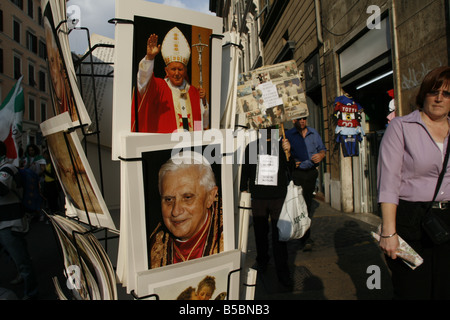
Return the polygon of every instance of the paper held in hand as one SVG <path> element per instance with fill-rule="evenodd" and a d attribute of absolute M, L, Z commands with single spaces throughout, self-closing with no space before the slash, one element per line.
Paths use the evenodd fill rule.
<path fill-rule="evenodd" d="M 413 270 L 420 266 L 423 262 L 423 258 L 406 242 L 399 236 L 398 238 L 399 240 L 399 246 L 397 250 L 397 256 L 399 257 Z M 379 242 L 380 240 L 380 236 L 378 233 L 372 232 L 371 231 L 372 236 Z"/>

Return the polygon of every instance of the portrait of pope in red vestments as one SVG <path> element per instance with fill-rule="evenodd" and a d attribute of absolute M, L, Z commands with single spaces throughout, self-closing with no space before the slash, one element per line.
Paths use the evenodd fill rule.
<path fill-rule="evenodd" d="M 144 57 L 140 58 L 137 69 L 136 82 L 133 93 L 131 111 L 131 132 L 171 133 L 181 131 L 196 131 L 208 128 L 210 108 L 207 97 L 207 81 L 194 84 L 189 83 L 189 74 L 194 78 L 198 78 L 199 71 L 194 69 L 203 64 L 203 71 L 200 67 L 200 78 L 207 73 L 205 69 L 210 60 L 199 54 L 198 43 L 190 44 L 185 35 L 176 25 L 170 29 L 164 36 L 162 43 L 160 43 L 160 36 L 156 33 L 151 33 L 146 40 L 146 53 Z M 162 67 L 158 65 L 162 58 L 164 65 L 164 76 L 155 74 L 155 69 Z M 198 28 L 190 32 L 190 36 L 200 38 L 200 32 L 206 32 Z M 204 39 L 201 48 L 205 50 L 209 47 L 206 43 L 208 39 Z M 190 63 L 190 59 L 195 56 L 197 61 Z M 197 42 L 196 38 L 191 42 Z"/>

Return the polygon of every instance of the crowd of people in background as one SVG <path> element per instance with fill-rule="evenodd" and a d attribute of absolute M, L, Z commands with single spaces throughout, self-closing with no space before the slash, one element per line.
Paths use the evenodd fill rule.
<path fill-rule="evenodd" d="M 19 172 L 21 175 L 23 183 L 23 196 L 22 201 L 24 208 L 29 220 L 38 220 L 42 221 L 46 220 L 44 212 L 41 209 L 50 214 L 54 214 L 63 211 L 63 206 L 61 196 L 62 189 L 57 178 L 55 169 L 51 161 L 49 151 L 45 150 L 41 153 L 40 148 L 34 144 L 29 144 L 26 148 L 24 154 L 20 157 L 19 166 Z"/>
<path fill-rule="evenodd" d="M 24 283 L 24 291 L 22 299 L 27 300 L 38 299 L 38 285 L 32 260 L 29 254 L 26 240 L 26 236 L 33 221 L 48 221 L 46 214 L 62 214 L 63 208 L 61 194 L 62 190 L 59 184 L 48 150 L 44 151 L 42 156 L 40 150 L 34 143 L 27 146 L 23 155 L 20 154 L 19 167 L 13 165 L 7 157 L 7 145 L 1 140 L 0 143 L 0 254 L 4 253 L 15 263 L 17 270 L 17 276 L 10 283 L 14 285 Z M 12 291 L 5 291 L 8 289 L 0 288 L 0 296 L 7 296 L 11 299 L 17 299 Z"/>

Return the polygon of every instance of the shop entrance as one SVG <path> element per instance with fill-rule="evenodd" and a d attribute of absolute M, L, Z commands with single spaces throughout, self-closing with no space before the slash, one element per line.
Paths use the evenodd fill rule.
<path fill-rule="evenodd" d="M 365 119 L 367 128 L 363 128 L 369 132 L 375 132 L 380 130 L 384 130 L 388 122 L 387 117 L 389 113 L 389 104 L 392 99 L 388 93 L 388 91 L 394 88 L 392 68 L 389 65 L 370 74 L 344 87 L 343 90 L 354 98 L 364 109 Z"/>
<path fill-rule="evenodd" d="M 355 173 L 354 184 L 354 204 L 362 203 L 358 211 L 379 214 L 379 210 L 377 200 L 377 165 L 379 146 L 385 129 L 388 123 L 389 105 L 392 99 L 388 92 L 394 88 L 392 68 L 391 64 L 388 64 L 383 67 L 343 87 L 344 92 L 348 93 L 358 103 L 363 107 L 364 112 L 361 124 L 366 134 L 360 145 L 360 154 L 359 158 L 353 160 L 353 172 Z"/>

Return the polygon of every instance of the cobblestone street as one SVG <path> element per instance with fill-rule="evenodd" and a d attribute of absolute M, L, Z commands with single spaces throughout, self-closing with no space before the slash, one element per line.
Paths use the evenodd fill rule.
<path fill-rule="evenodd" d="M 379 225 L 379 218 L 372 214 L 345 214 L 331 208 L 328 204 L 321 201 L 316 201 L 317 207 L 314 214 L 311 229 L 311 237 L 314 242 L 312 250 L 304 252 L 300 246 L 299 241 L 292 241 L 288 244 L 291 270 L 294 285 L 292 291 L 282 286 L 277 279 L 274 264 L 270 264 L 268 270 L 262 275 L 258 275 L 255 293 L 255 300 L 286 300 L 291 299 L 326 300 L 390 300 L 392 296 L 392 288 L 388 272 L 382 254 L 370 234 Z M 255 261 L 256 249 L 253 236 L 253 230 L 250 226 L 249 234 L 248 253 L 246 259 L 246 266 L 251 267 Z M 369 266 L 378 266 L 380 276 L 379 289 L 368 289 L 367 282 L 372 285 L 371 277 L 373 271 L 368 270 Z"/>

